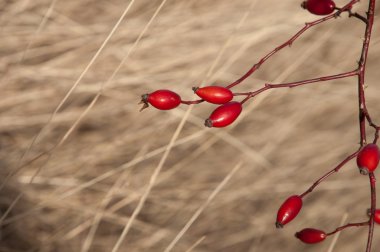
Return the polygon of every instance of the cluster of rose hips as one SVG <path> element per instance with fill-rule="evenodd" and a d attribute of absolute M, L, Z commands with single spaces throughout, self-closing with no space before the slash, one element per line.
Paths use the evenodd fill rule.
<path fill-rule="evenodd" d="M 303 203 L 302 199 L 306 194 L 306 193 L 299 195 L 293 195 L 286 199 L 279 209 L 277 214 L 276 225 L 277 228 L 282 228 L 286 224 L 293 220 L 299 213 L 302 207 Z M 361 149 L 357 156 L 357 165 L 361 174 L 366 175 L 375 171 L 378 166 L 380 158 L 380 152 L 378 146 L 375 144 L 368 144 Z M 332 232 L 327 234 L 324 231 L 312 228 L 307 228 L 297 232 L 295 236 L 303 242 L 312 244 L 313 243 L 317 243 L 323 241 L 327 236 L 336 233 Z M 380 208 L 375 213 L 374 219 L 376 223 L 380 224 Z"/>
<path fill-rule="evenodd" d="M 225 87 L 221 86 L 216 86 L 194 87 L 192 91 L 201 99 L 193 101 L 185 101 L 176 93 L 172 91 L 163 89 L 155 91 L 151 93 L 142 95 L 141 101 L 144 105 L 141 110 L 147 108 L 149 104 L 158 109 L 163 110 L 168 110 L 176 108 L 181 104 L 198 104 L 204 102 L 221 105 L 215 109 L 205 121 L 205 126 L 218 128 L 225 127 L 233 123 L 238 117 L 242 111 L 243 104 L 249 99 L 271 87 L 267 86 L 260 90 L 254 92 L 244 93 L 233 93 L 230 89 L 238 84 L 254 71 L 247 73 L 237 81 Z M 319 182 L 340 169 L 349 159 L 345 159 L 339 167 L 328 173 L 313 185 L 309 190 L 302 194 L 290 196 L 280 207 L 277 214 L 276 227 L 281 228 L 295 218 L 299 213 L 303 204 L 303 197 L 310 193 Z M 372 175 L 379 163 L 380 153 L 378 146 L 376 145 L 377 137 L 374 143 L 365 145 L 357 152 L 351 156 L 356 158 L 358 167 L 361 174 L 366 175 Z M 303 242 L 311 244 L 321 242 L 328 236 L 340 231 L 349 226 L 360 226 L 369 225 L 369 220 L 368 222 L 349 224 L 339 228 L 329 234 L 321 230 L 311 228 L 307 228 L 297 232 L 295 236 Z M 334 1 L 330 0 L 306 0 L 300 5 L 311 13 L 317 15 L 328 15 L 334 12 L 334 10 L 338 10 L 338 13 L 344 9 L 336 8 Z M 373 218 L 376 223 L 380 224 L 380 209 L 375 211 Z M 246 96 L 241 102 L 233 101 L 234 96 Z M 345 9 L 351 15 L 351 5 Z M 361 15 L 355 14 L 361 19 L 367 21 Z M 377 135 L 380 128 L 377 125 Z"/>
<path fill-rule="evenodd" d="M 193 101 L 183 101 L 177 93 L 169 90 L 158 90 L 152 93 L 142 95 L 142 99 L 141 101 L 144 105 L 141 110 L 147 108 L 149 104 L 158 109 L 163 110 L 169 110 L 175 108 L 181 104 L 196 104 L 204 101 L 215 104 L 222 104 L 214 110 L 205 122 L 205 126 L 210 127 L 216 127 L 218 128 L 227 126 L 234 122 L 240 114 L 242 110 L 242 105 L 246 100 L 246 99 L 241 102 L 232 101 L 233 97 L 237 95 L 245 95 L 243 94 L 237 94 L 232 92 L 229 87 L 215 86 L 206 86 L 208 87 L 193 88 L 194 92 L 203 100 Z M 302 3 L 302 7 L 306 9 L 311 13 L 318 15 L 327 15 L 332 13 L 336 9 L 335 4 L 332 0 L 307 0 Z"/>
<path fill-rule="evenodd" d="M 208 127 L 224 127 L 233 123 L 242 111 L 242 103 L 233 101 L 230 101 L 233 99 L 234 95 L 230 89 L 224 87 L 218 86 L 206 86 L 208 87 L 193 88 L 194 92 L 203 100 L 201 100 L 190 102 L 181 100 L 181 97 L 176 93 L 172 91 L 168 90 L 158 90 L 152 93 L 143 95 L 141 102 L 145 104 L 142 109 L 147 108 L 149 103 L 156 108 L 162 110 L 169 110 L 177 107 L 182 103 L 186 104 L 193 103 L 198 103 L 204 101 L 215 104 L 223 104 L 215 109 L 212 113 L 208 119 L 206 119 L 205 124 Z"/>

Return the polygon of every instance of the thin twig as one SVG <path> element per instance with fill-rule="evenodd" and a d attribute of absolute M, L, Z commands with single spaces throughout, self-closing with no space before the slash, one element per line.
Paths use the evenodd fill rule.
<path fill-rule="evenodd" d="M 319 184 L 333 174 L 338 172 L 346 163 L 355 157 L 356 157 L 360 149 L 358 150 L 347 157 L 333 169 L 325 174 L 315 182 L 314 182 L 312 186 L 299 196 L 301 197 L 301 198 L 312 192 Z"/>
<path fill-rule="evenodd" d="M 234 82 L 228 85 L 227 84 L 227 88 L 231 88 L 239 84 L 251 75 L 257 70 L 259 69 L 262 64 L 263 64 L 271 57 L 279 51 L 284 48 L 292 45 L 294 41 L 298 39 L 303 33 L 309 29 L 314 26 L 322 23 L 326 21 L 334 18 L 342 11 L 344 11 L 350 9 L 356 3 L 360 1 L 358 0 L 352 0 L 338 11 L 337 12 L 309 23 L 306 23 L 304 27 L 301 29 L 287 41 L 274 49 L 266 55 L 250 68 L 244 75 Z"/>

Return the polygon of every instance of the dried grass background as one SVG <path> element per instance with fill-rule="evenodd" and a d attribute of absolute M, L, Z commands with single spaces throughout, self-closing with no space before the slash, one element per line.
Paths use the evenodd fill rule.
<path fill-rule="evenodd" d="M 350 162 L 339 174 L 333 176 L 305 199 L 303 210 L 296 220 L 281 230 L 275 229 L 274 223 L 278 207 L 289 195 L 302 193 L 319 177 L 358 147 L 357 90 L 355 77 L 291 89 L 279 89 L 261 94 L 244 107 L 244 113 L 233 126 L 222 129 L 205 129 L 203 122 L 215 106 L 204 104 L 190 108 L 183 106 L 171 111 L 158 111 L 152 108 L 139 112 L 140 95 L 158 89 L 171 89 L 181 94 L 184 99 L 194 99 L 191 88 L 203 84 L 227 84 L 238 78 L 263 55 L 290 37 L 307 22 L 316 18 L 299 7 L 301 1 L 209 0 L 138 0 L 134 1 L 110 0 L 38 0 L 1 0 L 0 5 L 0 69 L 1 77 L 0 108 L 0 162 L 2 183 L 11 172 L 12 179 L 1 192 L 0 203 L 2 218 L 0 251 L 116 251 L 115 246 L 124 229 L 125 239 L 121 240 L 119 251 L 310 251 L 364 251 L 368 228 L 352 228 L 313 246 L 304 245 L 293 237 L 295 232 L 308 226 L 331 231 L 343 223 L 365 220 L 370 197 L 368 178 L 359 175 L 354 162 Z M 256 90 L 266 82 L 278 83 L 339 73 L 354 69 L 360 52 L 364 25 L 345 15 L 312 29 L 293 44 L 268 61 L 257 73 L 234 90 Z M 367 72 L 367 100 L 372 117 L 380 121 L 379 99 L 380 21 L 374 27 Z M 131 7 L 94 62 L 88 65 L 130 3 Z M 375 230 L 373 252 L 380 249 L 380 230 Z M 361 1 L 355 10 L 364 11 L 368 1 Z M 348 1 L 336 0 L 339 7 Z M 68 99 L 62 100 L 71 88 Z M 38 138 L 29 146 L 39 132 Z"/>

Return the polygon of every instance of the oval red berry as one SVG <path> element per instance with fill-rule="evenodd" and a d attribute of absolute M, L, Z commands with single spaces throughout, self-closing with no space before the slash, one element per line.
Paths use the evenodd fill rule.
<path fill-rule="evenodd" d="M 145 95 L 143 95 L 142 100 L 144 103 L 148 103 L 155 107 L 156 108 L 162 110 L 169 110 L 174 108 L 178 106 L 181 102 L 181 97 L 176 93 L 172 91 L 168 90 L 157 90 L 152 93 Z"/>
<path fill-rule="evenodd" d="M 218 86 L 206 86 L 208 87 L 194 88 L 193 87 L 194 92 L 201 98 L 206 101 L 215 104 L 224 104 L 232 100 L 233 99 L 233 95 L 232 91 L 224 87 Z"/>
<path fill-rule="evenodd" d="M 302 230 L 301 231 L 296 233 L 295 236 L 303 242 L 305 243 L 312 244 L 322 242 L 326 237 L 326 233 L 323 231 L 311 228 L 307 228 Z"/>
<path fill-rule="evenodd" d="M 277 214 L 276 225 L 277 228 L 281 228 L 286 224 L 293 220 L 298 214 L 300 211 L 302 207 L 303 202 L 301 197 L 297 195 L 292 195 L 294 196 L 291 196 L 283 203 L 279 209 Z"/>
<path fill-rule="evenodd" d="M 242 110 L 242 106 L 241 103 L 237 102 L 231 102 L 224 104 L 215 109 L 210 116 L 205 122 L 205 126 L 210 127 L 216 127 L 218 128 L 227 126 L 234 122 L 240 114 Z"/>
<path fill-rule="evenodd" d="M 306 9 L 311 13 L 317 15 L 328 15 L 332 13 L 335 9 L 336 6 L 334 1 L 330 0 L 308 0 L 303 3 L 303 7 Z"/>
<path fill-rule="evenodd" d="M 357 160 L 357 164 L 362 174 L 368 174 L 368 172 L 373 172 L 377 167 L 379 163 L 380 158 L 380 154 L 378 146 L 375 144 L 368 144 L 358 153 Z"/>

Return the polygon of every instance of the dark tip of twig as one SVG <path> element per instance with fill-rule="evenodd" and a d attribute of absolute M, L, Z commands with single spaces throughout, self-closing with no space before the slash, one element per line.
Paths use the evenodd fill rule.
<path fill-rule="evenodd" d="M 150 106 L 146 103 L 145 102 L 140 110 L 139 109 L 140 112 L 149 107 Z"/>
<path fill-rule="evenodd" d="M 140 110 L 140 112 L 149 107 L 148 100 L 148 98 L 149 94 L 145 94 L 141 96 L 141 101 L 137 104 L 143 104 L 143 106 Z"/>

